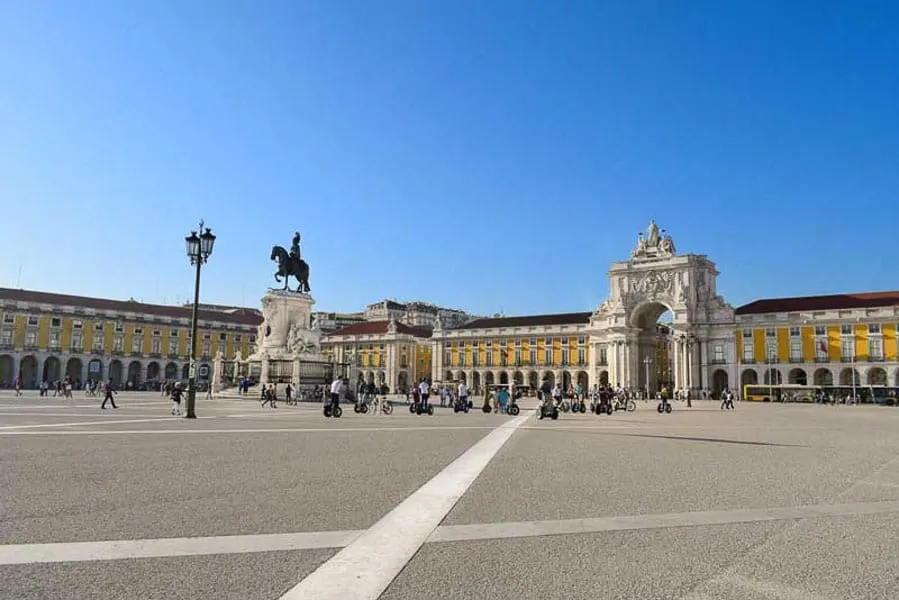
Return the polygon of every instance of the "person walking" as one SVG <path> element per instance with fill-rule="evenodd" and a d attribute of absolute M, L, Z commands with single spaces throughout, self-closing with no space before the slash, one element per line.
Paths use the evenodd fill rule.
<path fill-rule="evenodd" d="M 118 408 L 114 400 L 114 396 L 116 392 L 115 387 L 111 378 L 107 382 L 105 388 L 105 396 L 103 401 L 101 405 L 101 409 L 105 409 L 107 401 L 110 402 L 113 409 L 117 409 Z"/>
<path fill-rule="evenodd" d="M 182 389 L 181 381 L 177 381 L 170 389 L 170 395 L 172 402 L 172 407 L 171 414 L 173 415 L 180 416 L 181 414 L 180 405 L 181 407 Z"/>

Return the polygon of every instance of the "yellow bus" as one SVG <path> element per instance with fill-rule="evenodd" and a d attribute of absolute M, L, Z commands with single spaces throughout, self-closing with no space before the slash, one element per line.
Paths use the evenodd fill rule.
<path fill-rule="evenodd" d="M 794 384 L 766 385 L 757 384 L 753 385 L 744 385 L 743 398 L 745 400 L 767 402 L 793 401 L 806 402 L 813 402 L 817 388 L 809 386 Z"/>

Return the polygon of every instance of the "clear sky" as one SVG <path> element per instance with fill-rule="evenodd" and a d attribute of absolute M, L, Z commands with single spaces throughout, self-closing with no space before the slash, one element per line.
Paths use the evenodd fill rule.
<path fill-rule="evenodd" d="M 720 265 L 719 291 L 734 305 L 765 297 L 899 288 L 894 270 L 899 225 L 899 2 L 800 0 L 530 2 L 522 0 L 296 1 L 99 0 L 90 2 L 7 0 L 0 5 L 0 286 L 162 302 L 186 301 L 192 294 L 193 273 L 184 254 L 183 238 L 202 216 L 219 237 L 203 278 L 203 301 L 255 305 L 272 281 L 271 246 L 289 246 L 293 230 L 301 231 L 317 310 L 353 310 L 385 297 L 424 300 L 481 313 L 519 314 L 592 310 L 607 294 L 606 270 L 612 261 L 625 258 L 652 216 L 673 235 L 679 251 L 706 254 Z"/>

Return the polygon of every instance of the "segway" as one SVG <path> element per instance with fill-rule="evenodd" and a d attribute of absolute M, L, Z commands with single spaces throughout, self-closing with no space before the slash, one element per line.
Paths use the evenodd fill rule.
<path fill-rule="evenodd" d="M 658 405 L 657 408 L 658 413 L 662 414 L 663 412 L 667 414 L 672 413 L 672 406 L 666 399 L 662 399 Z"/>
<path fill-rule="evenodd" d="M 340 418 L 342 415 L 342 409 L 339 404 L 339 400 L 333 400 L 327 404 L 323 408 L 323 415 L 327 418 L 333 417 L 336 418 Z"/>
<path fill-rule="evenodd" d="M 509 406 L 508 404 L 507 410 L 508 414 L 512 416 L 516 416 L 520 414 L 520 409 L 514 397 L 510 401 Z"/>
<path fill-rule="evenodd" d="M 470 409 L 467 399 L 455 399 L 453 403 L 453 407 L 454 413 L 465 412 L 463 413 L 468 413 Z"/>
<path fill-rule="evenodd" d="M 417 415 L 427 414 L 429 416 L 434 414 L 434 409 L 432 405 L 429 400 L 423 399 L 417 403 L 416 402 L 414 413 Z"/>
<path fill-rule="evenodd" d="M 558 407 L 553 404 L 545 405 L 547 404 L 542 404 L 539 408 L 538 415 L 538 420 L 541 420 L 548 416 L 553 420 L 557 420 L 559 416 L 559 411 Z"/>

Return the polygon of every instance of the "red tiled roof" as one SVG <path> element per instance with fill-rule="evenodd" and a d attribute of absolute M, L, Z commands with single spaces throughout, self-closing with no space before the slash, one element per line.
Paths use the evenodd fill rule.
<path fill-rule="evenodd" d="M 22 302 L 89 308 L 102 311 L 117 311 L 171 318 L 191 318 L 191 307 L 168 305 L 149 304 L 131 300 L 126 301 L 61 294 L 40 291 L 0 288 L 0 301 Z M 231 308 L 226 311 L 203 309 L 198 310 L 198 319 L 205 321 L 215 321 L 245 325 L 257 326 L 262 323 L 262 316 L 256 311 L 244 308 L 238 309 Z"/>
<path fill-rule="evenodd" d="M 453 329 L 476 329 L 517 327 L 581 324 L 589 323 L 593 312 L 579 312 L 573 313 L 552 314 L 508 317 L 482 318 L 474 320 Z"/>
<path fill-rule="evenodd" d="M 379 321 L 367 321 L 353 324 L 328 334 L 326 337 L 341 336 L 387 334 L 389 323 L 388 319 Z M 431 337 L 432 333 L 430 329 L 419 327 L 414 327 L 398 322 L 396 324 L 398 333 L 411 335 L 424 338 Z"/>
<path fill-rule="evenodd" d="M 736 315 L 747 314 L 756 314 L 832 310 L 845 310 L 859 308 L 869 308 L 893 306 L 899 305 L 899 291 L 886 291 L 882 292 L 855 293 L 787 298 L 760 299 L 739 307 L 735 311 Z"/>

